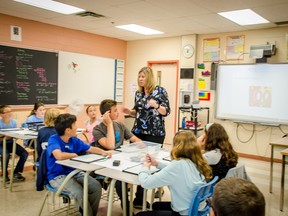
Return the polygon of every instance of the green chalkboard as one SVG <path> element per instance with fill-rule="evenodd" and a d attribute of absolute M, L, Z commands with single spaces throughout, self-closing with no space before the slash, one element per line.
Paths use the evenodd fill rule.
<path fill-rule="evenodd" d="M 58 92 L 57 94 L 58 84 L 58 53 L 14 47 L 0 45 L 0 98 L 1 104 L 16 105 L 30 105 L 36 102 L 42 102 L 46 104 L 57 104 Z"/>

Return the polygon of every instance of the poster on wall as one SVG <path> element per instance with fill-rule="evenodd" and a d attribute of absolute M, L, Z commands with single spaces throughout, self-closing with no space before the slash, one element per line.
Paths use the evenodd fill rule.
<path fill-rule="evenodd" d="M 226 60 L 243 60 L 244 58 L 244 52 L 245 36 L 243 35 L 239 35 L 241 36 L 227 36 L 226 45 Z"/>
<path fill-rule="evenodd" d="M 220 45 L 220 38 L 211 38 L 207 39 L 204 39 L 203 42 L 203 61 L 206 62 L 219 61 Z"/>

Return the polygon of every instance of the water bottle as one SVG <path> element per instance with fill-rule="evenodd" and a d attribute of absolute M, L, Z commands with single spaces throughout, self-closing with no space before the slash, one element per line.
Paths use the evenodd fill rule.
<path fill-rule="evenodd" d="M 186 128 L 186 117 L 183 117 L 182 120 L 182 127 L 183 129 Z"/>

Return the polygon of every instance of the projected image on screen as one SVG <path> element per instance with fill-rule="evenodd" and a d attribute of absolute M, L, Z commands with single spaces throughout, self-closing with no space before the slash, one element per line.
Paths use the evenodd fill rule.
<path fill-rule="evenodd" d="M 250 86 L 249 91 L 249 106 L 254 107 L 260 107 L 267 108 L 271 108 L 272 100 L 272 89 L 271 87 L 255 86 Z"/>
<path fill-rule="evenodd" d="M 266 64 L 227 64 L 219 65 L 217 72 L 216 104 L 216 118 L 221 119 L 225 119 L 235 121 L 273 125 L 283 124 L 288 125 L 288 64 Z"/>

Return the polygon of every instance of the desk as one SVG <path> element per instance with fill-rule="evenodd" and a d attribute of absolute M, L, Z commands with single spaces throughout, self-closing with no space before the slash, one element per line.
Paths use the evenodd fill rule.
<path fill-rule="evenodd" d="M 103 167 L 98 165 L 79 162 L 68 159 L 67 160 L 57 161 L 55 162 L 58 164 L 71 167 L 76 169 L 85 171 L 83 189 L 83 212 L 84 216 L 87 216 L 88 198 L 88 177 L 91 171 L 96 171 L 94 170 L 102 169 Z"/>
<path fill-rule="evenodd" d="M 31 131 L 27 130 L 19 130 L 15 131 L 9 130 L 10 131 L 0 130 L 0 135 L 4 136 L 3 141 L 3 162 L 2 160 L 3 166 L 3 184 L 5 189 L 6 187 L 6 171 L 5 173 L 6 167 L 6 156 L 7 158 L 6 152 L 7 146 L 6 141 L 7 137 L 11 137 L 13 138 L 12 157 L 12 163 L 10 177 L 10 191 L 12 191 L 13 180 L 14 174 L 14 164 L 15 160 L 16 144 L 16 139 L 20 139 L 24 140 L 28 139 L 32 139 L 34 143 L 34 147 L 36 150 L 36 143 L 37 135 L 31 134 Z"/>
<path fill-rule="evenodd" d="M 284 197 L 284 190 L 285 178 L 285 174 L 286 156 L 288 156 L 288 149 L 285 149 L 280 152 L 282 156 L 282 165 L 281 178 L 281 182 L 280 199 L 280 211 L 283 211 Z"/>
<path fill-rule="evenodd" d="M 272 193 L 273 177 L 273 167 L 274 153 L 274 149 L 275 147 L 288 148 L 288 137 L 283 137 L 285 138 L 281 138 L 277 140 L 273 141 L 270 142 L 271 147 L 271 151 L 270 166 L 270 177 L 269 192 Z"/>

